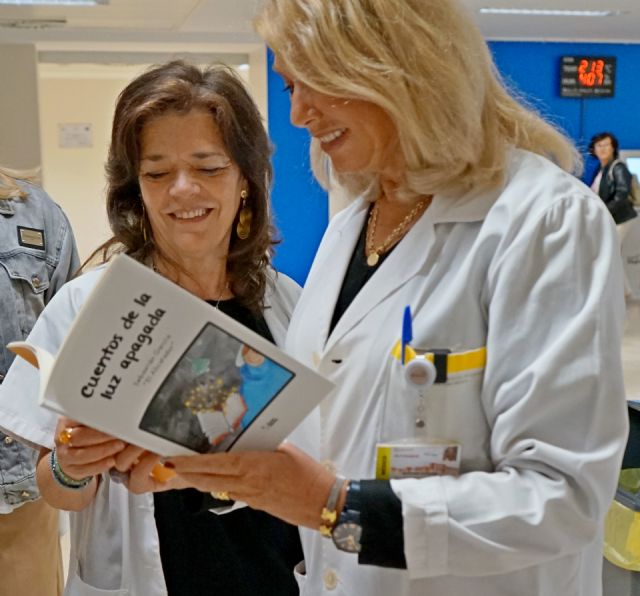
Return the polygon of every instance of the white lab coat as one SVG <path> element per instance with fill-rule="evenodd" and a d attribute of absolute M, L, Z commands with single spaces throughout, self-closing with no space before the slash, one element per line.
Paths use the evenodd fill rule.
<path fill-rule="evenodd" d="M 108 475 L 103 475 L 97 494 L 91 505 L 81 512 L 70 514 L 71 530 L 71 551 L 69 575 L 65 590 L 66 596 L 165 596 L 167 592 L 160 558 L 159 543 L 154 516 L 154 502 L 152 493 L 136 495 L 129 492 L 123 485 L 112 482 Z M 17 357 L 0 389 L 0 426 L 7 432 L 36 446 L 53 447 L 54 432 L 59 416 L 37 405 L 38 383 L 37 371 Z M 73 320 L 102 273 L 102 266 L 65 285 L 50 302 L 36 323 L 28 339 L 56 354 Z M 283 345 L 288 323 L 301 289 L 289 278 L 281 274 L 269 277 L 264 317 L 277 345 Z"/>
<path fill-rule="evenodd" d="M 334 218 L 324 237 L 289 328 L 286 350 L 333 380 L 338 388 L 298 427 L 291 440 L 348 479 L 374 478 L 375 441 L 406 436 L 414 424 L 415 400 L 402 375 L 402 365 L 390 356 L 393 344 L 400 338 L 405 304 L 413 309 L 413 348 L 446 348 L 456 352 L 487 346 L 486 369 L 451 375 L 447 383 L 434 386 L 428 394 L 427 428 L 430 435 L 459 441 L 462 446 L 462 476 L 392 480 L 392 488 L 402 502 L 406 571 L 357 564 L 357 556 L 339 551 L 316 531 L 303 530 L 307 577 L 298 577 L 304 595 L 387 596 L 598 596 L 601 592 L 601 526 L 614 492 L 628 430 L 620 351 L 624 310 L 620 250 L 613 221 L 600 201 L 583 184 L 537 155 L 514 149 L 505 186 L 495 192 L 454 197 L 435 196 L 429 208 L 363 288 L 327 338 L 332 312 L 353 250 L 367 215 L 367 205 L 360 199 Z"/>

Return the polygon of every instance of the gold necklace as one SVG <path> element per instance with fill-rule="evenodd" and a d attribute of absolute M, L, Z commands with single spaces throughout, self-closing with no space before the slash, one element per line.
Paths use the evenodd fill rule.
<path fill-rule="evenodd" d="M 225 284 L 224 288 L 220 294 L 215 304 L 215 309 L 219 311 L 219 305 L 223 295 L 229 290 L 229 283 L 228 280 Z"/>
<path fill-rule="evenodd" d="M 218 297 L 215 303 L 214 308 L 219 311 L 219 305 L 221 301 L 224 294 L 228 292 L 229 288 L 229 281 L 227 280 L 225 284 L 223 289 L 219 292 Z M 152 270 L 156 273 L 166 278 L 159 270 L 156 264 L 155 260 L 152 260 Z M 213 300 L 210 301 L 213 302 Z"/>
<path fill-rule="evenodd" d="M 402 237 L 408 228 L 427 207 L 432 197 L 425 197 L 419 201 L 414 207 L 396 227 L 390 233 L 379 246 L 374 247 L 373 240 L 376 228 L 378 213 L 378 201 L 375 202 L 371 210 L 367 224 L 365 247 L 365 251 L 367 258 L 367 265 L 371 267 L 377 265 L 381 254 L 387 251 L 396 241 Z"/>

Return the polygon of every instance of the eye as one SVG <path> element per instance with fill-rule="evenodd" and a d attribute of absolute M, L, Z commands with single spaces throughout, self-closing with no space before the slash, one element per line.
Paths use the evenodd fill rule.
<path fill-rule="evenodd" d="M 200 168 L 199 171 L 204 174 L 208 176 L 213 176 L 217 174 L 223 170 L 225 168 L 217 167 L 215 168 Z"/>
<path fill-rule="evenodd" d="M 294 92 L 294 83 L 291 81 L 287 79 L 283 78 L 284 86 L 282 90 L 284 92 L 291 94 Z"/>
<path fill-rule="evenodd" d="M 167 174 L 167 172 L 147 172 L 143 174 L 143 177 L 153 180 L 156 180 L 161 178 Z"/>

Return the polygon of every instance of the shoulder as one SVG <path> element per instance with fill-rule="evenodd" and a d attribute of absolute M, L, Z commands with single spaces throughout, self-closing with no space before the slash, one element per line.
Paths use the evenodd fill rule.
<path fill-rule="evenodd" d="M 19 183 L 23 190 L 26 191 L 27 195 L 21 202 L 24 206 L 38 209 L 45 213 L 57 214 L 62 213 L 61 209 L 44 189 L 31 183 L 21 181 Z"/>
<path fill-rule="evenodd" d="M 264 318 L 271 332 L 277 346 L 283 346 L 285 340 L 287 329 L 293 312 L 298 300 L 301 290 L 300 286 L 289 277 L 284 274 L 269 268 L 267 272 L 267 287 L 265 295 L 265 301 Z"/>
<path fill-rule="evenodd" d="M 579 213 L 590 212 L 596 217 L 610 217 L 604 204 L 586 185 L 573 175 L 563 170 L 544 157 L 522 150 L 514 150 L 511 157 L 505 182 L 488 217 L 498 217 L 505 223 L 517 228 L 531 225 L 548 213 L 554 211 L 566 212 L 567 217 L 580 217 Z"/>
<path fill-rule="evenodd" d="M 552 263 L 568 275 L 572 268 L 585 270 L 595 267 L 596 261 L 613 262 L 619 252 L 619 244 L 614 222 L 604 202 L 579 180 L 542 157 L 524 153 L 521 158 L 516 161 L 497 199 L 484 220 L 480 233 L 479 245 L 492 247 L 486 254 L 491 262 L 489 266 L 489 279 L 502 270 L 509 270 L 525 279 L 527 267 L 535 268 L 541 281 L 545 276 L 541 274 Z M 578 259 L 578 255 L 591 255 L 588 265 Z"/>
<path fill-rule="evenodd" d="M 104 272 L 106 265 L 101 265 L 84 273 L 63 285 L 61 289 L 54 295 L 48 304 L 43 314 L 51 314 L 56 312 L 65 311 L 73 317 L 80 309 Z"/>
<path fill-rule="evenodd" d="M 267 271 L 267 286 L 265 296 L 265 305 L 270 308 L 278 304 L 286 313 L 290 314 L 295 306 L 301 293 L 301 287 L 291 278 L 285 274 L 277 271 L 269 267 Z"/>
<path fill-rule="evenodd" d="M 620 159 L 616 159 L 610 166 L 613 175 L 619 175 L 621 174 L 626 175 L 630 173 L 624 161 Z"/>
<path fill-rule="evenodd" d="M 24 220 L 27 225 L 44 227 L 46 231 L 56 232 L 61 231 L 65 232 L 69 227 L 68 219 L 62 209 L 49 195 L 45 190 L 40 187 L 33 184 L 21 181 L 19 183 L 22 189 L 26 191 L 27 195 L 21 199 L 14 199 L 12 203 L 15 213 L 17 219 Z"/>

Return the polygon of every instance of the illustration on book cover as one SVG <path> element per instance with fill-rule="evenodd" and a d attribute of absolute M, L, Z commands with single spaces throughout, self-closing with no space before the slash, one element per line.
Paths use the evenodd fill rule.
<path fill-rule="evenodd" d="M 293 378 L 293 373 L 211 323 L 207 323 L 176 364 L 164 381 L 146 410 L 140 424 L 141 429 L 202 453 L 226 451 L 244 431 Z"/>

